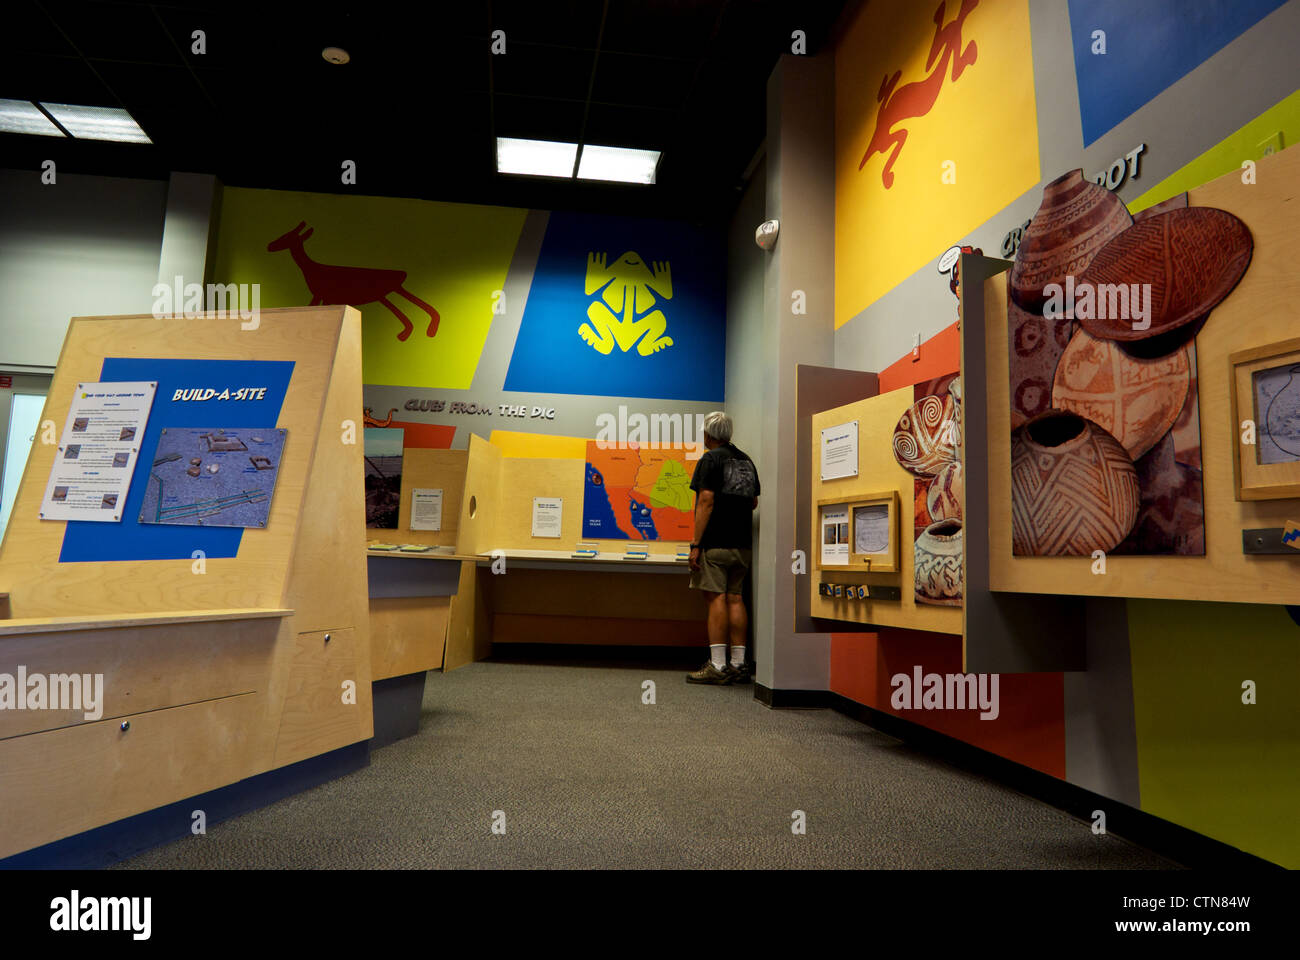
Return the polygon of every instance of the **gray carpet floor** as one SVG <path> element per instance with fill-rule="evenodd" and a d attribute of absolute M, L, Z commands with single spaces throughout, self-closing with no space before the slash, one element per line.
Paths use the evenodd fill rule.
<path fill-rule="evenodd" d="M 1113 835 L 1095 836 L 1088 824 L 986 778 L 934 759 L 833 710 L 769 710 L 753 700 L 753 686 L 688 686 L 680 669 L 612 663 L 599 665 L 488 663 L 428 675 L 419 734 L 373 752 L 368 768 L 124 861 L 117 868 L 187 869 L 288 868 L 568 868 L 1169 869 L 1177 865 Z M 641 703 L 644 680 L 656 682 L 656 704 Z M 793 811 L 806 814 L 806 834 L 791 833 Z M 491 832 L 495 810 L 504 813 L 505 834 Z"/>

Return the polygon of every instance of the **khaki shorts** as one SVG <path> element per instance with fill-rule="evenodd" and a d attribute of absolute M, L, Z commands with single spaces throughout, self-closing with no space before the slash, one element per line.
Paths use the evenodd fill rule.
<path fill-rule="evenodd" d="M 742 593 L 744 581 L 751 563 L 752 551 L 748 549 L 714 548 L 703 551 L 700 558 L 700 569 L 691 573 L 690 588 L 716 593 L 726 593 L 738 595 Z"/>

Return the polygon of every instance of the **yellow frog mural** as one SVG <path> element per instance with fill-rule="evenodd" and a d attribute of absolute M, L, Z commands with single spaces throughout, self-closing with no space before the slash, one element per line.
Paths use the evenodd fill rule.
<path fill-rule="evenodd" d="M 666 333 L 668 320 L 660 309 L 652 309 L 657 301 L 652 289 L 665 300 L 672 299 L 672 285 L 669 261 L 656 261 L 649 268 L 636 252 L 628 250 L 608 267 L 606 253 L 589 252 L 584 290 L 589 297 L 604 287 L 600 297 L 590 304 L 587 311 L 588 321 L 580 326 L 578 333 L 594 350 L 609 355 L 616 344 L 625 353 L 636 343 L 639 355 L 645 356 L 671 346 L 673 341 Z"/>

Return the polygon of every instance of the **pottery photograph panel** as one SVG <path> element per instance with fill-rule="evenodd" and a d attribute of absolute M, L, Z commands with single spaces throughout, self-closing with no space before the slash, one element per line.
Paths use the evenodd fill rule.
<path fill-rule="evenodd" d="M 962 506 L 964 494 L 963 471 L 961 462 L 953 462 L 944 465 L 929 483 L 926 493 L 926 510 L 931 521 L 962 520 Z"/>
<path fill-rule="evenodd" d="M 1095 254 L 1134 222 L 1123 202 L 1112 192 L 1084 178 L 1081 170 L 1075 169 L 1044 186 L 1042 201 L 1017 249 L 1009 278 L 1011 299 L 1024 310 L 1041 316 L 1047 298 L 1043 288 L 1051 283 L 1064 284 L 1065 275 L 1079 276 L 1091 262 Z"/>
<path fill-rule="evenodd" d="M 1115 437 L 1135 461 L 1152 449 L 1171 429 L 1185 406 L 1191 381 L 1189 351 L 1183 347 L 1164 357 L 1146 360 L 1130 357 L 1113 341 L 1096 339 L 1081 329 L 1074 336 L 1057 365 L 1051 398 L 1052 408 L 1073 412 L 1099 425 Z"/>
<path fill-rule="evenodd" d="M 957 459 L 957 445 L 960 441 L 960 406 L 950 393 L 943 396 L 927 395 L 917 400 L 900 418 L 893 435 L 892 446 L 895 458 L 899 465 L 916 476 L 933 477 L 944 465 Z"/>
<path fill-rule="evenodd" d="M 1127 537 L 1136 522 L 1140 501 L 1140 485 L 1133 461 L 1121 443 L 1101 426 L 1071 412 L 1050 410 L 1013 431 L 1011 447 L 1011 507 L 1013 555 L 1022 556 L 1090 555 L 1094 550 L 1110 551 Z"/>
<path fill-rule="evenodd" d="M 1150 285 L 1150 314 L 1145 329 L 1135 329 L 1132 308 L 1114 317 L 1109 305 L 1100 318 L 1102 296 L 1090 316 L 1080 315 L 1077 294 L 1075 320 L 1094 337 L 1129 342 L 1142 341 L 1169 335 L 1203 318 L 1231 292 L 1248 268 L 1253 250 L 1253 238 L 1243 221 L 1226 211 L 1205 206 L 1170 210 L 1141 220 L 1105 245 L 1078 278 L 1077 286 L 1100 287 Z"/>
<path fill-rule="evenodd" d="M 1176 461 L 1173 431 L 1159 440 L 1155 447 L 1135 463 L 1140 487 L 1139 513 L 1133 529 L 1122 543 L 1113 550 L 1112 554 L 1203 556 L 1205 552 L 1205 533 L 1202 476 L 1200 469 Z"/>
<path fill-rule="evenodd" d="M 1053 381 L 1059 359 L 1070 341 L 1074 328 L 1073 320 L 1063 317 L 1049 319 L 1022 309 L 1008 296 L 1008 354 L 1012 429 L 1051 408 Z"/>
<path fill-rule="evenodd" d="M 929 525 L 916 540 L 914 558 L 915 598 L 917 602 L 937 605 L 960 606 L 962 602 L 963 580 L 963 541 L 961 520 L 942 520 Z"/>

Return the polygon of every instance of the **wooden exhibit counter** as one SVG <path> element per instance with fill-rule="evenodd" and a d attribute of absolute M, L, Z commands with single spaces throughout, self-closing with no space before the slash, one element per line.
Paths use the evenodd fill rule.
<path fill-rule="evenodd" d="M 0 709 L 0 859 L 23 865 L 95 865 L 146 845 L 190 835 L 192 810 L 205 809 L 208 825 L 232 813 L 235 792 L 255 807 L 273 788 L 282 796 L 365 765 L 372 731 L 371 648 L 365 577 L 358 564 L 345 562 L 364 550 L 363 459 L 355 428 L 361 413 L 360 314 L 350 307 L 263 310 L 251 329 L 237 316 L 73 318 L 41 417 L 57 432 L 86 428 L 68 417 L 79 388 L 86 383 L 149 381 L 157 387 L 143 432 L 123 511 L 112 523 L 42 519 L 43 501 L 60 441 L 34 443 L 0 551 L 0 589 L 9 599 L 0 610 L 0 681 L 13 695 L 16 677 L 45 679 L 27 690 L 23 709 Z M 254 441 L 283 429 L 274 482 L 259 493 L 266 519 L 237 527 L 163 522 L 160 470 L 210 516 L 227 508 L 197 492 L 219 486 L 188 488 L 175 455 L 158 456 L 162 430 L 223 428 Z M 248 447 L 220 462 L 247 485 L 267 482 L 247 469 Z M 143 504 L 150 493 L 159 503 L 151 523 Z M 224 389 L 242 400 L 219 401 Z"/>

